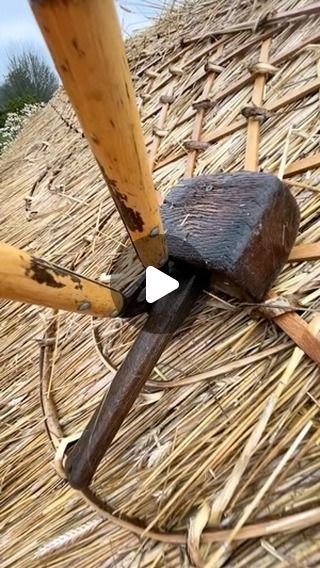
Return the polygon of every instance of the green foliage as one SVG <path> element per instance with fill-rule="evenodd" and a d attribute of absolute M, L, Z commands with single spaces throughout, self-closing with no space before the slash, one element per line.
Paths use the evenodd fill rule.
<path fill-rule="evenodd" d="M 5 150 L 16 137 L 20 131 L 27 122 L 31 116 L 39 110 L 45 103 L 27 103 L 17 112 L 9 112 L 7 113 L 4 125 L 0 130 L 0 154 Z M 22 104 L 22 101 L 19 103 Z"/>
<path fill-rule="evenodd" d="M 0 128 L 4 127 L 8 113 L 12 113 L 17 114 L 21 113 L 22 109 L 27 105 L 38 103 L 35 97 L 31 95 L 26 95 L 24 96 L 19 96 L 8 100 L 4 107 L 0 109 Z"/>
<path fill-rule="evenodd" d="M 4 127 L 6 119 L 7 114 L 6 109 L 1 109 L 0 107 L 0 129 Z"/>
<path fill-rule="evenodd" d="M 51 97 L 59 85 L 57 77 L 46 62 L 35 52 L 31 50 L 25 50 L 19 54 L 14 54 L 9 57 L 7 73 L 2 88 L 2 99 L 6 105 L 8 101 L 23 97 L 31 97 L 34 102 L 47 102 Z"/>
<path fill-rule="evenodd" d="M 59 85 L 57 77 L 50 67 L 33 49 L 28 49 L 16 54 L 9 55 L 7 72 L 3 83 L 0 87 L 0 129 L 4 128 L 8 115 L 13 114 L 20 114 L 27 105 L 32 105 L 45 102 L 49 100 Z"/>

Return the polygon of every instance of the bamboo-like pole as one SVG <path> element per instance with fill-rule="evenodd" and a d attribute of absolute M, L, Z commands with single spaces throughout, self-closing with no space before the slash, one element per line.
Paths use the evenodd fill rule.
<path fill-rule="evenodd" d="M 203 127 L 203 122 L 205 115 L 205 109 L 203 106 L 197 110 L 197 111 L 192 133 L 191 138 L 192 141 L 200 141 Z M 196 164 L 198 153 L 197 149 L 193 149 L 188 154 L 184 177 L 187 178 L 193 176 Z M 209 98 L 211 89 L 213 84 L 216 77 L 216 71 L 209 71 L 207 77 L 205 85 L 202 94 L 201 99 L 205 100 Z M 220 44 L 215 54 L 214 59 L 219 58 L 223 51 L 223 44 Z"/>
<path fill-rule="evenodd" d="M 245 165 L 245 170 L 252 171 L 257 171 L 259 164 L 259 151 L 260 129 L 260 122 L 258 117 L 253 118 L 248 118 L 247 135 L 246 142 Z M 255 80 L 252 96 L 252 103 L 254 106 L 261 107 L 263 103 L 266 80 L 267 76 L 266 73 L 258 73 L 258 74 Z M 259 62 L 262 63 L 268 63 L 271 38 L 268 38 L 262 43 Z"/>
<path fill-rule="evenodd" d="M 50 51 L 67 93 L 76 111 L 84 132 L 107 183 L 112 196 L 139 256 L 144 265 L 162 266 L 167 258 L 163 228 L 158 202 L 151 175 L 132 83 L 119 24 L 113 0 L 30 0 L 30 4 Z"/>
<path fill-rule="evenodd" d="M 97 316 L 115 316 L 119 314 L 124 303 L 122 294 L 102 284 L 79 275 L 56 265 L 30 255 L 24 251 L 4 243 L 0 243 L 0 298 L 8 299 L 60 309 L 73 312 L 85 313 Z"/>

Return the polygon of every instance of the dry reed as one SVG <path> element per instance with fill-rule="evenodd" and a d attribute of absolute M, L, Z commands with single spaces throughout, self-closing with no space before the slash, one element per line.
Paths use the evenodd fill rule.
<path fill-rule="evenodd" d="M 192 313 L 165 352 L 97 474 L 92 488 L 97 496 L 75 492 L 57 474 L 52 463 L 61 439 L 80 432 L 130 347 L 143 319 L 101 321 L 8 302 L 1 303 L 1 430 L 1 479 L 0 542 L 2 568 L 31 566 L 93 568 L 119 567 L 246 566 L 319 566 L 320 479 L 319 421 L 320 391 L 318 367 L 274 324 L 236 301 L 209 292 L 202 296 Z M 262 105 L 271 112 L 259 129 L 259 168 L 286 176 L 290 165 L 316 153 L 319 146 L 319 16 L 310 15 L 264 26 L 262 15 L 300 9 L 306 4 L 297 0 L 268 1 L 261 10 L 256 2 L 200 1 L 183 3 L 166 2 L 169 9 L 154 26 L 128 40 L 127 47 L 157 189 L 164 195 L 186 172 L 196 175 L 244 168 L 247 122 L 240 111 L 250 104 L 255 77 L 247 69 L 258 61 L 262 42 L 270 38 L 270 63 L 278 68 L 267 76 Z M 107 278 L 111 271 L 121 275 L 122 289 L 141 273 L 115 208 L 63 91 L 33 118 L 0 161 L 1 239 L 95 278 Z M 317 254 L 312 261 L 302 258 L 285 266 L 274 289 L 296 307 L 301 318 L 313 327 L 320 311 L 320 266 Z M 297 245 L 320 242 L 319 201 L 320 167 L 302 173 L 298 172 L 287 181 L 301 208 L 301 222 Z M 209 58 L 224 68 L 212 77 L 203 67 Z M 194 137 L 209 143 L 200 150 L 188 149 L 185 143 Z M 201 112 L 191 105 L 202 97 L 210 100 L 213 106 Z M 31 197 L 31 211 L 26 210 L 24 198 Z M 243 29 L 239 22 L 250 22 L 250 29 Z M 42 380 L 39 399 L 39 374 Z"/>

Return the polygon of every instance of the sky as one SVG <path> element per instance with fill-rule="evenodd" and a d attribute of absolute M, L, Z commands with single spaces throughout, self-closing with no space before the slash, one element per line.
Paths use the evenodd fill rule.
<path fill-rule="evenodd" d="M 29 6 L 28 0 L 8 0 L 1 2 L 0 25 L 0 83 L 4 78 L 6 70 L 8 53 L 19 50 L 23 47 L 34 47 L 48 62 L 52 62 L 38 27 Z M 146 26 L 150 20 L 151 12 L 146 7 L 141 7 L 141 3 L 137 3 L 129 0 L 118 1 L 118 12 L 124 35 L 131 33 L 136 29 Z"/>

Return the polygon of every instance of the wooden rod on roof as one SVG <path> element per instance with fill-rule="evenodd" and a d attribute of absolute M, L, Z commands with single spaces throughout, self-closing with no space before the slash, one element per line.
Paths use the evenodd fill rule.
<path fill-rule="evenodd" d="M 264 15 L 262 13 L 260 18 L 253 20 L 248 20 L 236 23 L 236 24 L 220 28 L 215 28 L 200 35 L 182 39 L 182 45 L 185 46 L 196 42 L 200 42 L 218 35 L 238 33 L 244 31 L 249 30 L 255 33 L 258 29 L 263 28 L 269 25 L 276 24 L 285 20 L 287 25 L 293 20 L 304 17 L 314 17 L 320 13 L 320 2 L 316 2 L 316 3 L 300 8 L 282 12 Z"/>
<path fill-rule="evenodd" d="M 121 293 L 100 283 L 80 275 L 39 258 L 35 257 L 24 251 L 4 243 L 0 243 L 0 298 L 2 298 L 59 309 L 102 317 L 119 315 L 124 305 L 123 297 Z"/>
<path fill-rule="evenodd" d="M 260 130 L 261 124 L 258 116 L 248 117 L 245 160 L 245 170 L 252 171 L 257 171 L 259 166 L 259 152 Z M 254 84 L 252 96 L 253 111 L 255 107 L 262 107 L 264 100 L 264 94 L 267 77 L 267 73 L 262 72 L 258 72 Z M 260 54 L 259 63 L 268 63 L 271 40 L 271 38 L 267 38 L 262 44 Z"/>
<path fill-rule="evenodd" d="M 205 105 L 198 105 L 195 119 L 191 137 L 192 141 L 201 141 L 201 137 L 206 109 Z M 212 86 L 217 75 L 217 71 L 208 69 L 208 64 L 205 65 L 207 76 L 203 91 L 201 97 L 203 101 L 209 102 L 209 106 L 206 108 L 210 108 L 210 102 L 209 97 Z M 188 154 L 185 171 L 185 178 L 192 177 L 195 169 L 198 155 L 198 151 L 196 149 L 192 149 Z M 211 57 L 209 61 L 215 63 L 215 61 L 222 54 L 224 46 L 223 42 L 218 48 L 212 59 Z"/>
<path fill-rule="evenodd" d="M 304 158 L 299 159 L 292 163 L 287 165 L 285 169 L 284 176 L 287 177 L 299 174 L 309 170 L 315 169 L 320 167 L 320 152 L 313 154 Z"/>
<path fill-rule="evenodd" d="M 162 266 L 167 259 L 167 254 L 159 206 L 151 175 L 131 78 L 119 24 L 113 0 L 92 0 L 88 1 L 60 0 L 30 0 L 30 4 L 50 51 L 66 91 L 77 114 L 82 127 L 140 259 L 144 265 Z"/>
<path fill-rule="evenodd" d="M 290 92 L 281 98 L 277 99 L 265 104 L 265 110 L 272 112 L 277 111 L 281 108 L 292 103 L 302 99 L 319 90 L 320 86 L 320 76 L 315 79 L 313 79 L 301 87 Z M 211 143 L 212 144 L 225 137 L 234 133 L 247 125 L 247 120 L 242 118 L 233 121 L 227 126 L 210 131 L 203 136 L 202 141 Z M 156 164 L 154 170 L 158 170 L 185 155 L 185 150 L 179 147 L 168 156 Z M 236 91 L 235 90 L 236 82 L 224 91 L 224 96 L 226 96 Z M 238 80 L 239 85 L 239 89 L 246 85 L 249 81 L 245 80 Z M 318 161 L 317 153 L 312 160 L 313 168 Z M 223 97 L 219 96 L 213 98 L 212 101 L 218 101 Z M 285 172 L 285 176 L 288 176 L 289 165 Z M 182 121 L 178 123 L 181 125 Z"/>
<path fill-rule="evenodd" d="M 294 246 L 290 254 L 288 261 L 292 263 L 293 262 L 308 261 L 316 260 L 320 259 L 320 242 L 316 242 L 314 243 L 305 243 Z"/>

